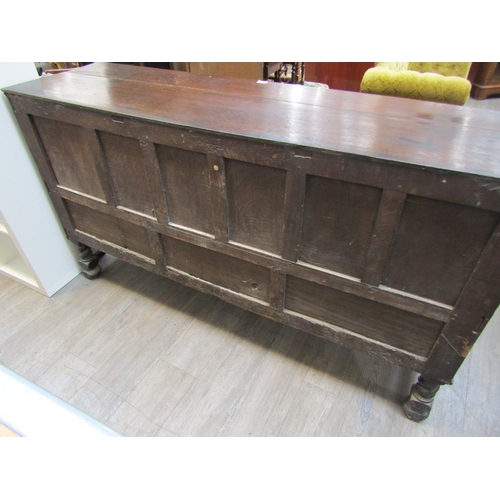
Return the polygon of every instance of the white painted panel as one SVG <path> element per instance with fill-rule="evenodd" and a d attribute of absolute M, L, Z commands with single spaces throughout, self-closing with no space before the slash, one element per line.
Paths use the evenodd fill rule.
<path fill-rule="evenodd" d="M 29 270 L 34 270 L 34 278 L 40 286 L 40 291 L 50 296 L 81 272 L 77 260 L 77 250 L 75 245 L 69 242 L 66 238 L 39 173 L 28 149 L 6 96 L 0 92 L 0 210 L 6 226 Z M 0 62 L 0 89 L 39 77 L 33 62 L 8 63 Z"/>

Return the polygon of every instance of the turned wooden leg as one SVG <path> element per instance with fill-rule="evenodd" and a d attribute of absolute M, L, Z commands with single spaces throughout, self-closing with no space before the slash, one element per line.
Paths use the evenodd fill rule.
<path fill-rule="evenodd" d="M 98 277 L 101 272 L 101 268 L 99 265 L 99 260 L 105 255 L 102 251 L 93 252 L 90 247 L 81 243 L 78 243 L 79 257 L 79 263 L 82 268 L 82 274 L 88 279 L 94 279 Z"/>
<path fill-rule="evenodd" d="M 410 420 L 418 422 L 424 420 L 429 416 L 435 396 L 439 389 L 441 384 L 431 379 L 419 376 L 417 383 L 413 385 L 408 400 L 404 402 L 403 407 L 404 413 Z"/>

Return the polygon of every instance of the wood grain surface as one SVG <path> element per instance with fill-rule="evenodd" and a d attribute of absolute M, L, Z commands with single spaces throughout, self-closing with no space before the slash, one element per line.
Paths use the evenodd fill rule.
<path fill-rule="evenodd" d="M 48 78 L 44 78 L 16 86 L 10 91 L 20 95 L 27 94 L 52 101 L 62 100 L 74 105 L 101 110 L 118 115 L 132 116 L 205 130 L 270 141 L 351 153 L 456 171 L 464 171 L 499 177 L 499 171 L 495 158 L 499 156 L 500 146 L 495 139 L 500 132 L 498 121 L 488 110 L 474 110 L 464 107 L 414 101 L 409 99 L 392 99 L 386 96 L 362 96 L 349 92 L 335 92 L 296 85 L 258 84 L 244 80 L 217 78 L 149 68 L 133 68 L 103 63 L 99 63 Z M 454 147 L 440 148 L 443 142 Z"/>

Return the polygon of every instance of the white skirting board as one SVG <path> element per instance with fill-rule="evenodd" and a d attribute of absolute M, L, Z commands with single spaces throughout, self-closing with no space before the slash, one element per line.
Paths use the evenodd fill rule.
<path fill-rule="evenodd" d="M 0 422 L 19 435 L 25 437 L 40 437 L 44 438 L 57 437 L 79 438 L 90 437 L 122 437 L 122 435 L 40 387 L 8 369 L 0 364 Z"/>

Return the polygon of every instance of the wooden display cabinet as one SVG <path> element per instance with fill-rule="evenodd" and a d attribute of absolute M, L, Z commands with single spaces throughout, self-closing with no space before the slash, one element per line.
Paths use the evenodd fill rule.
<path fill-rule="evenodd" d="M 500 66 L 498 62 L 482 62 L 477 64 L 476 72 L 472 79 L 472 88 L 471 92 L 473 99 L 482 100 L 492 95 L 500 95 Z"/>

